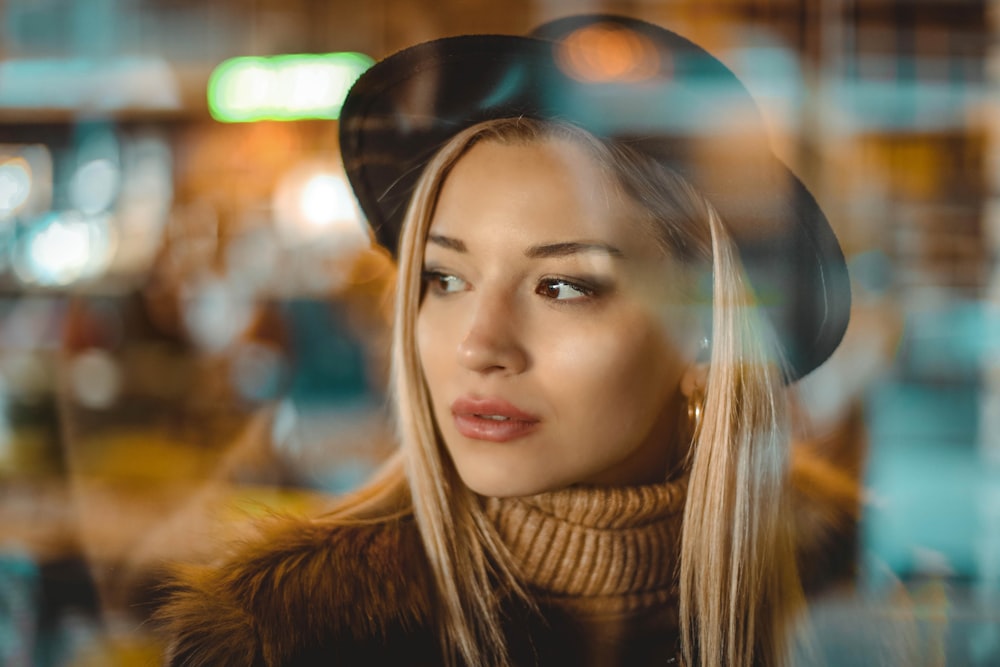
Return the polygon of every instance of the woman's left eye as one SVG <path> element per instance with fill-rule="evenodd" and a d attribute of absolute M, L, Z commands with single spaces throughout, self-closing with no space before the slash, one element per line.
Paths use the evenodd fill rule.
<path fill-rule="evenodd" d="M 590 297 L 595 294 L 595 290 L 585 285 L 558 278 L 543 279 L 536 289 L 536 293 L 547 298 L 560 301 L 570 301 Z"/>

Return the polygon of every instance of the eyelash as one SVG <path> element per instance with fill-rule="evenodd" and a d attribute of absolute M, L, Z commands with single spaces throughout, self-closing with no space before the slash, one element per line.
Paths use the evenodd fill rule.
<path fill-rule="evenodd" d="M 606 287 L 577 279 L 570 279 L 559 277 L 544 277 L 540 281 L 533 292 L 559 305 L 579 304 L 600 296 L 606 291 Z M 465 281 L 456 275 L 441 270 L 431 269 L 425 269 L 421 276 L 424 292 L 430 292 L 438 296 L 447 296 L 464 290 Z M 563 299 L 545 293 L 552 288 L 558 288 L 563 286 L 567 287 L 581 295 Z M 441 283 L 450 283 L 454 285 L 462 286 L 462 289 L 448 290 Z"/>
<path fill-rule="evenodd" d="M 578 303 L 582 301 L 591 299 L 599 295 L 600 290 L 596 287 L 581 281 L 555 277 L 550 277 L 541 279 L 534 292 L 555 302 L 568 303 Z M 550 287 L 565 286 L 575 291 L 580 293 L 580 296 L 563 299 L 544 293 Z"/>

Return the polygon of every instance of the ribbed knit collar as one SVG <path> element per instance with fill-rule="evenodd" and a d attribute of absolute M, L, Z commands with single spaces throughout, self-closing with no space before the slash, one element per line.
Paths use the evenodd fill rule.
<path fill-rule="evenodd" d="M 633 487 L 575 487 L 528 497 L 486 500 L 486 509 L 527 584 L 544 598 L 584 610 L 621 613 L 662 603 L 674 595 L 676 567 L 686 483 L 681 482 Z"/>

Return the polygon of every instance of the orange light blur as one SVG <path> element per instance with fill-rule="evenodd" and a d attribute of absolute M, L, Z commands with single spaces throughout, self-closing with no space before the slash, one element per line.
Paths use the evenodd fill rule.
<path fill-rule="evenodd" d="M 557 56 L 558 65 L 570 76 L 580 81 L 591 83 L 606 82 L 637 82 L 651 78 L 664 69 L 661 57 L 654 45 L 643 35 L 619 26 L 597 24 L 578 29 L 561 44 Z"/>

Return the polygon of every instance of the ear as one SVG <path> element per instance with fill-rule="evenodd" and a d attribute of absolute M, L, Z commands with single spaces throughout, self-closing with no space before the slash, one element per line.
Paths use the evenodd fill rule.
<path fill-rule="evenodd" d="M 681 377 L 680 384 L 680 391 L 686 398 L 690 398 L 697 393 L 704 394 L 707 383 L 708 367 L 708 363 L 691 363 L 684 371 Z"/>

